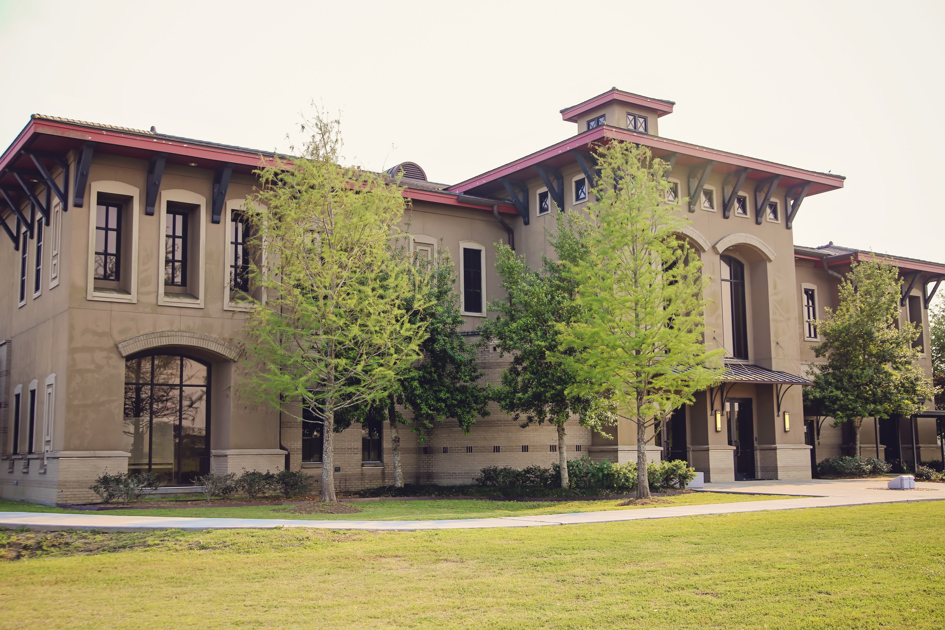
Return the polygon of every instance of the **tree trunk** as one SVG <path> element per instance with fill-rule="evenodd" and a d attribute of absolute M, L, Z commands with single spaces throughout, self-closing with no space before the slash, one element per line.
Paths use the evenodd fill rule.
<path fill-rule="evenodd" d="M 648 475 L 646 445 L 646 426 L 638 417 L 637 422 L 637 464 L 638 468 L 637 481 L 637 490 L 636 495 L 637 499 L 647 499 L 651 498 L 648 481 Z"/>
<path fill-rule="evenodd" d="M 323 422 L 323 452 L 322 475 L 321 500 L 324 502 L 333 502 L 337 501 L 334 484 L 333 450 L 334 420 L 334 409 L 330 408 L 325 411 Z"/>
<path fill-rule="evenodd" d="M 853 422 L 854 429 L 855 433 L 855 442 L 854 457 L 860 457 L 861 451 L 861 438 L 862 418 L 856 418 Z"/>
<path fill-rule="evenodd" d="M 561 488 L 565 489 L 569 488 L 569 479 L 567 463 L 566 438 L 566 432 L 565 427 L 562 423 L 556 426 L 557 427 L 559 462 L 561 477 Z"/>
<path fill-rule="evenodd" d="M 388 416 L 391 433 L 391 440 L 394 471 L 394 487 L 399 488 L 404 487 L 404 481 L 401 460 L 401 443 L 394 400 L 394 396 L 390 396 L 388 402 Z"/>

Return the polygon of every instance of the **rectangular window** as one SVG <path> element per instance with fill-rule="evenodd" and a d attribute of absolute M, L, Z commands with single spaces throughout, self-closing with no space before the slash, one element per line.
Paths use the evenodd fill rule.
<path fill-rule="evenodd" d="M 527 445 L 523 445 L 521 446 L 521 450 L 524 454 L 525 453 L 529 452 L 529 446 Z"/>
<path fill-rule="evenodd" d="M 379 414 L 372 414 L 362 423 L 362 462 L 382 462 L 382 440 L 383 418 Z"/>
<path fill-rule="evenodd" d="M 165 241 L 165 286 L 187 287 L 188 212 L 181 210 L 173 210 L 169 208 L 166 214 Z"/>
<path fill-rule="evenodd" d="M 643 133 L 648 133 L 648 121 L 646 116 L 627 112 L 627 128 L 631 130 Z"/>
<path fill-rule="evenodd" d="M 94 280 L 120 281 L 121 235 L 121 225 L 122 213 L 120 204 L 108 203 L 98 203 L 96 211 L 95 246 L 94 257 Z"/>
<path fill-rule="evenodd" d="M 55 400 L 55 375 L 51 375 L 46 379 L 44 397 L 43 436 L 43 447 L 41 451 L 46 452 L 52 450 L 52 443 L 54 428 Z"/>
<path fill-rule="evenodd" d="M 21 235 L 20 256 L 21 256 L 20 265 L 20 275 L 18 297 L 20 306 L 24 305 L 26 301 L 27 273 L 28 267 L 28 253 L 29 235 L 27 231 L 23 231 Z"/>
<path fill-rule="evenodd" d="M 549 445 L 549 451 L 553 453 L 557 452 L 557 445 L 553 444 L 551 445 Z"/>
<path fill-rule="evenodd" d="M 500 453 L 501 451 L 501 447 L 499 446 L 494 446 L 493 448 L 493 452 L 496 453 Z"/>
<path fill-rule="evenodd" d="M 812 321 L 817 319 L 816 300 L 816 290 L 813 288 L 803 288 L 804 300 L 805 334 L 807 340 L 814 340 L 818 339 L 816 326 Z"/>
<path fill-rule="evenodd" d="M 61 202 L 57 201 L 53 203 L 51 223 L 51 241 L 49 246 L 50 252 L 49 279 L 49 288 L 51 289 L 59 285 L 59 254 L 61 242 L 62 217 Z"/>
<path fill-rule="evenodd" d="M 591 130 L 596 128 L 605 124 L 606 120 L 606 115 L 602 114 L 587 121 L 587 130 Z"/>
<path fill-rule="evenodd" d="M 735 212 L 736 216 L 749 217 L 748 200 L 747 196 L 741 195 L 737 195 L 736 200 L 735 208 Z"/>
<path fill-rule="evenodd" d="M 767 210 L 767 217 L 768 221 L 775 222 L 779 222 L 779 209 L 777 201 L 772 201 L 768 203 Z"/>
<path fill-rule="evenodd" d="M 448 454 L 449 452 L 449 448 L 448 446 L 444 446 L 443 448 L 442 446 L 442 453 L 444 454 Z"/>
<path fill-rule="evenodd" d="M 463 246 L 462 251 L 462 284 L 463 304 L 462 309 L 464 313 L 475 314 L 480 314 L 484 313 L 483 249 L 476 247 L 469 247 Z"/>
<path fill-rule="evenodd" d="M 924 332 L 923 327 L 922 304 L 920 296 L 909 296 L 908 300 L 909 318 L 910 322 L 916 327 L 919 332 L 918 336 L 913 343 L 913 347 L 918 349 L 924 353 Z"/>
<path fill-rule="evenodd" d="M 323 459 L 323 423 L 321 418 L 308 407 L 304 407 L 302 415 L 302 463 L 321 463 Z"/>
<path fill-rule="evenodd" d="M 230 237 L 231 254 L 230 269 L 230 284 L 232 290 L 249 294 L 249 284 L 250 262 L 249 253 L 246 243 L 248 236 L 248 223 L 245 217 L 241 212 L 233 211 L 231 216 Z"/>
<path fill-rule="evenodd" d="M 587 183 L 585 177 L 578 177 L 573 180 L 574 202 L 576 204 L 584 202 L 587 200 Z"/>
<path fill-rule="evenodd" d="M 28 427 L 28 448 L 27 452 L 30 454 L 34 453 L 34 439 L 35 431 L 36 409 L 36 391 L 35 386 L 32 386 L 29 391 L 29 404 Z"/>
<path fill-rule="evenodd" d="M 723 318 L 723 345 L 728 357 L 740 360 L 748 360 L 747 323 L 745 277 L 744 265 L 737 259 L 723 255 L 721 259 L 721 278 L 722 298 L 721 303 Z"/>
<path fill-rule="evenodd" d="M 705 210 L 715 211 L 715 205 L 714 190 L 706 188 L 704 188 L 701 193 L 702 201 L 701 207 Z"/>
<path fill-rule="evenodd" d="M 550 203 L 551 203 L 549 191 L 545 190 L 538 191 L 538 208 L 537 212 L 538 216 L 550 213 Z"/>
<path fill-rule="evenodd" d="M 12 421 L 13 429 L 13 435 L 12 454 L 19 454 L 19 446 L 21 414 L 21 392 L 17 391 L 14 395 L 14 400 Z M 22 386 L 18 386 L 18 389 Z"/>
<path fill-rule="evenodd" d="M 677 204 L 679 197 L 679 183 L 674 181 L 669 181 L 669 187 L 666 193 L 666 202 L 670 204 Z"/>
<path fill-rule="evenodd" d="M 41 293 L 42 268 L 44 239 L 44 221 L 40 218 L 36 224 L 35 240 L 36 244 L 34 266 L 34 298 Z"/>
<path fill-rule="evenodd" d="M 473 453 L 473 447 L 471 446 L 466 446 L 466 453 L 469 454 Z"/>

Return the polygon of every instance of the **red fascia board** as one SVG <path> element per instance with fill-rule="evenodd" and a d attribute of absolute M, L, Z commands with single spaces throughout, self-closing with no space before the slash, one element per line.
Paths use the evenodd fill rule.
<path fill-rule="evenodd" d="M 673 105 L 666 102 L 616 90 L 611 90 L 589 100 L 561 111 L 563 120 L 570 122 L 576 122 L 579 116 L 593 109 L 614 101 L 620 102 L 657 111 L 658 118 L 673 112 Z"/>
<path fill-rule="evenodd" d="M 785 176 L 818 184 L 829 190 L 843 188 L 844 177 L 840 176 L 823 174 L 761 160 L 660 137 L 605 125 L 579 135 L 471 179 L 452 186 L 447 189 L 453 192 L 463 192 L 490 182 L 513 174 L 573 149 L 581 148 L 605 138 L 633 142 L 655 150 L 695 157 L 704 161 L 712 160 L 736 167 Z"/>
<path fill-rule="evenodd" d="M 8 167 L 11 163 L 18 159 L 21 150 L 23 150 L 31 138 L 34 132 L 34 120 L 31 119 L 3 154 L 0 158 L 0 172 Z"/>
<path fill-rule="evenodd" d="M 907 260 L 893 256 L 889 256 L 857 252 L 852 258 L 858 262 L 866 261 L 873 262 L 877 262 L 890 261 L 901 269 L 912 271 L 925 272 L 936 274 L 945 274 L 945 265 L 919 261 Z"/>
<path fill-rule="evenodd" d="M 491 212 L 491 208 L 479 205 L 461 202 L 455 195 L 439 193 L 438 192 L 407 188 L 403 190 L 403 196 L 414 200 L 423 201 L 456 207 L 467 208 L 487 212 Z M 517 210 L 511 204 L 497 203 L 499 212 L 505 214 L 518 215 Z"/>

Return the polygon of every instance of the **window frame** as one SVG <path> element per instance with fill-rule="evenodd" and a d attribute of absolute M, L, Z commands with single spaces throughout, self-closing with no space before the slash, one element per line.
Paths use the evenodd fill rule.
<path fill-rule="evenodd" d="M 140 192 L 138 188 L 122 182 L 107 180 L 99 180 L 91 183 L 88 199 L 89 213 L 89 231 L 87 271 L 87 288 L 86 299 L 90 301 L 137 303 L 138 299 L 138 239 L 140 203 Z M 126 198 L 128 202 L 124 204 L 121 213 L 121 221 L 131 223 L 122 228 L 123 240 L 131 240 L 130 244 L 126 242 L 121 254 L 122 258 L 127 257 L 126 264 L 118 263 L 126 269 L 121 274 L 128 276 L 118 281 L 121 289 L 115 290 L 96 287 L 94 273 L 96 222 L 98 199 L 99 194 Z"/>
<path fill-rule="evenodd" d="M 667 178 L 668 183 L 672 186 L 675 186 L 676 195 L 676 199 L 673 201 L 669 201 L 668 198 L 664 198 L 665 203 L 672 205 L 679 205 L 682 197 L 681 191 L 682 189 L 682 184 L 680 180 L 675 178 Z"/>
<path fill-rule="evenodd" d="M 255 305 L 253 301 L 234 299 L 238 292 L 233 291 L 230 284 L 230 262 L 234 257 L 232 246 L 230 229 L 233 213 L 246 211 L 246 199 L 232 199 L 225 202 L 225 214 L 223 218 L 226 227 L 223 231 L 223 243 L 225 254 L 223 262 L 223 289 L 224 303 L 223 307 L 225 311 L 249 312 L 255 309 Z M 258 288 L 249 294 L 264 305 L 266 302 L 266 292 Z M 266 259 L 266 253 L 264 249 L 257 257 L 257 262 L 264 267 Z M 255 204 L 259 208 L 265 211 L 266 207 L 261 204 Z"/>
<path fill-rule="evenodd" d="M 20 455 L 20 427 L 22 420 L 22 397 L 23 385 L 19 384 L 14 388 L 13 421 L 13 429 L 11 451 L 11 455 Z"/>
<path fill-rule="evenodd" d="M 586 124 L 586 131 L 590 131 L 606 124 L 606 112 L 587 119 Z"/>
<path fill-rule="evenodd" d="M 28 226 L 23 225 L 20 237 L 20 273 L 18 289 L 18 308 L 25 307 L 27 300 L 28 274 L 29 263 L 28 258 L 30 240 Z"/>
<path fill-rule="evenodd" d="M 749 280 L 747 270 L 748 265 L 734 256 L 724 254 L 719 257 L 720 282 L 722 291 L 722 298 L 721 302 L 723 319 L 722 323 L 723 341 L 722 345 L 726 352 L 726 359 L 746 362 L 750 360 L 751 354 L 749 316 L 749 299 L 748 288 Z M 726 279 L 722 273 L 722 266 L 726 260 L 735 261 L 740 266 L 742 274 L 742 280 Z M 726 328 L 725 317 L 725 282 L 729 283 L 729 304 L 728 308 L 731 321 L 731 329 Z M 737 314 L 734 306 L 736 296 L 734 287 L 740 284 L 742 309 Z M 741 334 L 737 334 L 737 318 L 739 314 L 743 315 L 742 328 Z M 732 352 L 729 356 L 725 341 L 727 337 L 731 338 Z M 742 343 L 744 352 L 742 357 L 737 351 Z M 729 265 L 731 275 L 731 270 L 733 266 Z"/>
<path fill-rule="evenodd" d="M 712 212 L 718 212 L 719 199 L 718 192 L 714 186 L 705 185 L 700 192 L 699 208 L 705 211 Z M 705 205 L 705 196 L 706 192 L 711 193 L 712 207 L 708 209 Z"/>
<path fill-rule="evenodd" d="M 165 227 L 164 236 L 165 243 L 164 280 L 165 286 L 185 288 L 188 286 L 188 249 L 191 244 L 189 237 L 190 211 L 177 209 L 167 210 L 165 217 Z M 171 233 L 167 234 L 167 222 L 170 217 L 175 217 Z M 180 258 L 175 258 L 176 241 L 181 241 Z M 172 258 L 168 259 L 167 243 L 170 238 L 173 244 L 170 253 Z M 176 264 L 180 264 L 180 276 L 177 280 L 174 268 Z M 177 234 L 177 222 L 176 217 L 180 218 L 181 233 Z M 171 279 L 168 283 L 168 264 L 171 264 Z"/>
<path fill-rule="evenodd" d="M 55 394 L 56 374 L 50 374 L 46 379 L 44 384 L 43 403 L 43 417 L 42 446 L 41 451 L 45 458 L 45 454 L 53 450 L 52 446 L 54 435 L 55 409 Z"/>
<path fill-rule="evenodd" d="M 919 335 L 912 345 L 912 348 L 918 349 L 921 356 L 926 356 L 926 350 L 925 318 L 923 313 L 922 296 L 917 294 L 910 294 L 906 296 L 906 317 L 907 321 L 917 326 L 919 330 Z M 913 314 L 913 305 L 917 305 L 918 315 L 917 321 Z"/>
<path fill-rule="evenodd" d="M 461 312 L 462 316 L 479 317 L 483 318 L 487 316 L 487 293 L 486 270 L 488 267 L 486 257 L 486 248 L 482 245 L 478 243 L 470 241 L 461 241 L 459 245 L 460 253 L 459 257 L 460 267 L 460 290 Z M 466 308 L 466 297 L 465 260 L 464 249 L 475 249 L 481 251 L 481 256 L 480 260 L 481 266 L 480 272 L 481 280 L 481 312 L 468 311 Z"/>
<path fill-rule="evenodd" d="M 305 444 L 306 440 L 305 433 L 305 423 L 310 422 L 319 423 L 317 416 L 313 410 L 303 404 L 300 418 L 302 447 L 300 453 L 300 461 L 304 467 L 319 467 L 323 465 L 324 451 L 324 420 L 321 421 L 322 427 L 317 441 L 321 442 L 322 449 L 317 452 L 317 460 L 311 459 L 305 460 Z M 307 419 L 305 414 L 309 414 L 315 419 Z M 313 435 L 309 440 L 317 440 Z"/>
<path fill-rule="evenodd" d="M 38 387 L 38 381 L 35 379 L 30 382 L 28 389 L 29 393 L 28 400 L 27 422 L 28 434 L 27 455 L 31 455 L 35 454 L 35 438 L 36 416 L 38 401 L 37 393 Z"/>
<path fill-rule="evenodd" d="M 45 250 L 45 238 L 46 234 L 45 225 L 45 219 L 41 216 L 37 216 L 37 220 L 35 225 L 33 267 L 34 274 L 33 281 L 33 292 L 32 296 L 34 300 L 41 296 L 43 291 L 42 280 L 43 262 L 43 258 Z"/>
<path fill-rule="evenodd" d="M 362 447 L 361 462 L 362 466 L 375 466 L 384 462 L 384 444 L 383 440 L 384 436 L 384 418 L 373 414 L 369 413 L 367 418 L 362 423 Z M 377 459 L 365 458 L 365 441 L 368 441 L 367 452 L 369 456 L 374 454 L 374 447 L 376 446 Z M 372 433 L 372 429 L 376 429 L 376 437 Z"/>
<path fill-rule="evenodd" d="M 61 240 L 63 214 L 61 202 L 56 198 L 52 205 L 50 227 L 50 233 L 49 278 L 48 285 L 49 291 L 60 285 L 60 262 Z"/>
<path fill-rule="evenodd" d="M 122 243 L 122 224 L 123 204 L 116 202 L 105 201 L 100 204 L 96 198 L 95 209 L 95 221 L 96 241 L 98 232 L 104 232 L 103 244 L 104 243 L 103 251 L 98 251 L 97 245 L 92 257 L 104 256 L 104 263 L 103 268 L 107 270 L 109 257 L 116 259 L 115 274 L 114 278 L 93 276 L 94 280 L 98 280 L 117 283 L 121 283 Z M 105 207 L 105 226 L 99 226 L 97 221 L 99 204 Z M 108 245 L 108 236 L 110 232 L 115 232 L 115 246 L 114 251 L 110 251 Z M 116 228 L 109 227 L 110 210 L 114 210 L 116 218 Z"/>
<path fill-rule="evenodd" d="M 580 173 L 571 177 L 572 199 L 572 207 L 587 203 L 590 193 L 586 176 L 582 173 Z M 582 199 L 577 199 L 577 190 L 576 182 L 579 180 L 584 180 L 585 197 Z"/>
<path fill-rule="evenodd" d="M 776 223 L 781 223 L 781 219 L 780 204 L 778 200 L 774 199 L 770 199 L 765 209 L 765 218 L 767 222 Z M 775 220 L 770 218 L 770 210 L 773 205 L 775 208 L 776 216 Z"/>
<path fill-rule="evenodd" d="M 817 285 L 806 283 L 802 283 L 801 288 L 802 330 L 804 334 L 804 340 L 807 342 L 819 342 L 820 340 L 816 325 L 811 326 L 808 322 L 809 319 L 818 320 L 819 294 Z M 812 308 L 813 312 L 813 316 L 809 318 L 807 299 L 807 291 L 813 292 L 813 303 Z M 814 335 L 809 335 L 812 328 Z"/>
<path fill-rule="evenodd" d="M 746 194 L 736 193 L 736 199 L 735 204 L 733 210 L 733 215 L 737 217 L 744 218 L 749 218 L 752 213 L 751 209 L 751 205 L 750 195 Z M 745 199 L 745 214 L 738 213 L 738 199 Z"/>
<path fill-rule="evenodd" d="M 205 306 L 206 248 L 207 223 L 206 212 L 206 198 L 198 193 L 183 189 L 170 189 L 160 191 L 159 244 L 159 252 L 164 252 L 166 239 L 165 229 L 169 204 L 181 204 L 193 206 L 187 213 L 189 235 L 187 245 L 189 249 L 188 258 L 188 275 L 184 288 L 165 284 L 165 264 L 157 265 L 157 286 L 158 292 L 157 305 L 201 309 Z M 186 288 L 186 292 L 175 292 Z M 172 291 L 165 291 L 167 285 Z"/>
<path fill-rule="evenodd" d="M 627 111 L 627 128 L 632 131 L 649 135 L 648 116 Z M 642 132 L 639 128 L 639 121 L 643 121 L 644 130 L 643 128 Z M 633 127 L 630 123 L 631 117 L 633 120 Z"/>
<path fill-rule="evenodd" d="M 536 190 L 536 216 L 545 216 L 550 215 L 553 202 L 547 187 L 541 187 Z M 541 198 L 543 194 L 547 196 L 548 205 L 548 209 L 542 213 L 541 208 Z"/>

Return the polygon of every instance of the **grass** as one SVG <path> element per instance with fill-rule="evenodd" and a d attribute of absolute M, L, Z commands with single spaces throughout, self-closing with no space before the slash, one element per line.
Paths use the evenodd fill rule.
<path fill-rule="evenodd" d="M 721 515 L 649 521 L 523 529 L 401 532 L 335 532 L 299 530 L 49 534 L 0 532 L 0 547 L 9 551 L 31 546 L 38 557 L 0 563 L 0 628 L 130 628 L 153 627 L 196 628 L 575 628 L 598 627 L 643 628 L 941 628 L 945 586 L 945 501 Z"/>
<path fill-rule="evenodd" d="M 195 501 L 193 507 L 130 509 L 122 509 L 97 512 L 78 511 L 19 502 L 0 500 L 0 511 L 50 512 L 140 516 L 159 516 L 213 518 L 260 518 L 322 520 L 441 520 L 519 516 L 611 510 L 710 504 L 779 499 L 784 498 L 776 496 L 692 492 L 666 497 L 659 502 L 644 506 L 620 507 L 624 500 L 572 501 L 504 501 L 482 500 L 394 501 L 383 500 L 353 503 L 362 512 L 354 514 L 318 514 L 292 513 L 292 505 L 271 505 L 228 507 L 215 507 L 202 501 Z"/>

